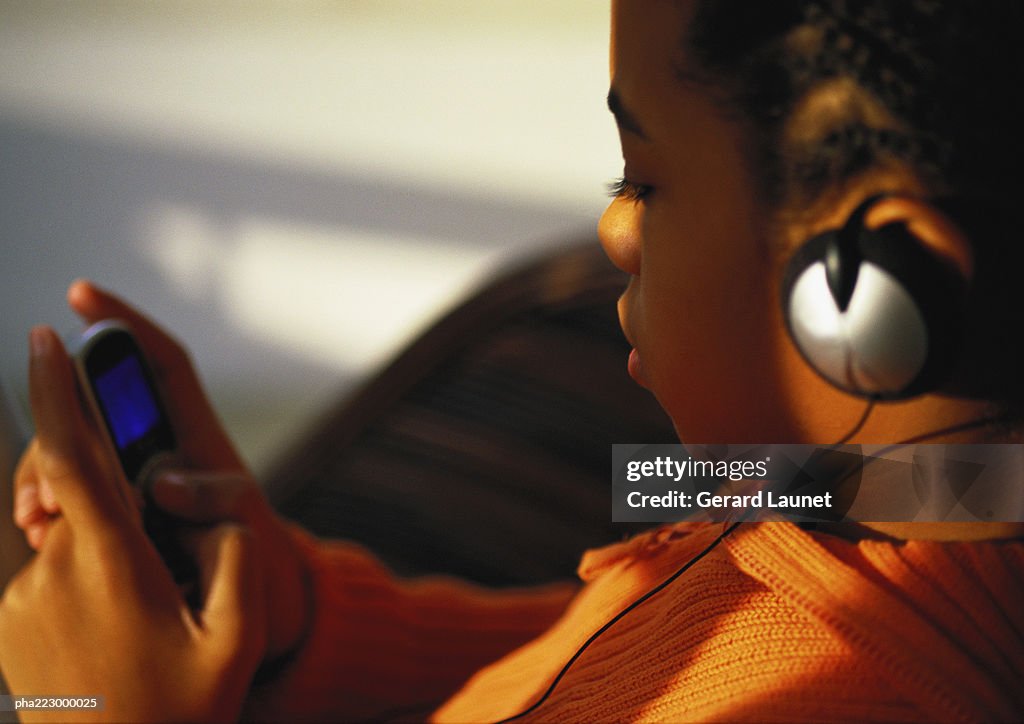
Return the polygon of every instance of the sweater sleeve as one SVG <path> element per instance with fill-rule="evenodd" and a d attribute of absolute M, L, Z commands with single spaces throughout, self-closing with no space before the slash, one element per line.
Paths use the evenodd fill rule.
<path fill-rule="evenodd" d="M 528 589 L 486 590 L 451 578 L 433 577 L 404 581 L 397 579 L 368 552 L 355 544 L 320 541 L 297 529 L 293 534 L 310 570 L 313 607 L 308 633 L 288 664 L 271 680 L 254 686 L 243 712 L 245 719 L 303 721 L 401 716 L 424 717 L 445 700 L 475 671 L 542 633 L 559 617 L 578 587 L 567 583 Z"/>

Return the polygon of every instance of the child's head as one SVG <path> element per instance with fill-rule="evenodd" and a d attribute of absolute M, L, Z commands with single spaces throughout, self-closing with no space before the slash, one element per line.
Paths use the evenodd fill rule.
<path fill-rule="evenodd" d="M 621 0 L 613 10 L 611 107 L 620 126 L 626 180 L 601 222 L 601 239 L 615 263 L 635 275 L 619 306 L 624 329 L 638 351 L 630 367 L 666 408 L 684 440 L 709 442 L 837 440 L 865 408 L 863 400 L 836 390 L 808 367 L 787 335 L 778 294 L 782 271 L 795 249 L 815 233 L 842 225 L 851 211 L 872 194 L 888 192 L 867 214 L 867 227 L 902 222 L 925 250 L 967 280 L 972 290 L 965 304 L 969 330 L 959 346 L 970 351 L 940 392 L 879 410 L 869 435 L 887 441 L 987 413 L 989 403 L 1019 400 L 1018 357 L 995 370 L 992 362 L 1016 347 L 1024 304 L 1009 269 L 1022 259 L 1021 245 L 1005 235 L 1020 183 L 1015 177 L 1024 149 L 1012 136 L 1024 121 L 1016 92 L 1024 78 L 1018 40 L 1023 12 L 1016 2 L 845 1 Z"/>

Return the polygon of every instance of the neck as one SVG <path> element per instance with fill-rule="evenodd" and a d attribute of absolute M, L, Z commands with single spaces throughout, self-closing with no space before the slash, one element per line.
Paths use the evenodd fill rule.
<path fill-rule="evenodd" d="M 1019 433 L 1007 431 L 989 403 L 930 395 L 912 400 L 893 403 L 876 403 L 864 423 L 849 439 L 850 444 L 885 444 L 897 441 L 911 443 L 947 443 L 970 444 L 1020 442 Z M 818 529 L 853 539 L 878 538 L 905 540 L 955 541 L 978 541 L 1024 537 L 1024 523 L 1018 522 L 866 522 L 858 525 L 828 524 Z M 863 414 L 868 403 L 856 400 L 857 404 L 848 404 L 846 417 L 853 419 L 848 430 L 852 430 L 854 424 Z M 1021 481 L 1006 481 L 1010 485 L 1020 485 Z"/>
<path fill-rule="evenodd" d="M 922 398 L 896 402 L 877 402 L 860 428 L 848 440 L 852 444 L 929 443 L 957 443 L 961 444 L 1007 442 L 1005 431 L 996 429 L 1001 419 L 991 403 L 973 400 L 966 400 L 929 395 Z M 855 405 L 848 407 L 852 413 L 859 409 L 862 416 L 869 402 L 857 400 Z"/>

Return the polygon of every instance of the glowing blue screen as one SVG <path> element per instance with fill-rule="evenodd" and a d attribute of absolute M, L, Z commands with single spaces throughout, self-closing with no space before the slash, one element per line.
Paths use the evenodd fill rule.
<path fill-rule="evenodd" d="M 129 356 L 96 378 L 95 385 L 99 400 L 107 415 L 117 447 L 123 449 L 140 439 L 159 423 L 159 410 L 146 382 L 139 359 L 134 356 Z"/>

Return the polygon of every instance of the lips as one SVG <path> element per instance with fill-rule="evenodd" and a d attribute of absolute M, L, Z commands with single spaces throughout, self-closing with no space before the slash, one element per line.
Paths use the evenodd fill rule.
<path fill-rule="evenodd" d="M 644 375 L 643 368 L 639 353 L 636 348 L 633 348 L 630 353 L 627 365 L 628 372 L 634 381 L 643 387 L 647 387 L 646 380 Z"/>
<path fill-rule="evenodd" d="M 643 387 L 647 387 L 639 351 L 630 330 L 628 323 L 628 304 L 627 297 L 629 290 L 628 288 L 619 299 L 617 306 L 620 326 L 627 341 L 632 348 L 628 358 L 627 367 L 628 372 L 632 379 Z"/>
<path fill-rule="evenodd" d="M 627 296 L 630 290 L 627 288 L 619 298 L 617 304 L 617 309 L 620 326 L 627 341 L 632 347 L 636 346 L 630 333 L 628 322 L 628 305 Z"/>

